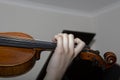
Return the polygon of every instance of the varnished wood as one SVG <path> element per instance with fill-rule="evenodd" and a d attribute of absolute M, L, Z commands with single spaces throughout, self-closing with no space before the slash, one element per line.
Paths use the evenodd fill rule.
<path fill-rule="evenodd" d="M 38 49 L 36 52 L 36 49 L 32 49 L 20 48 L 12 47 L 4 46 L 0 46 L 0 75 L 1 77 L 5 77 L 16 76 L 24 73 L 28 71 L 32 68 L 35 63 L 36 59 L 39 59 L 38 54 Z M 16 32 L 2 32 L 4 33 L 0 33 L 1 36 L 7 36 L 11 37 L 18 38 L 18 37 L 24 39 L 33 39 L 31 36 L 24 33 Z"/>

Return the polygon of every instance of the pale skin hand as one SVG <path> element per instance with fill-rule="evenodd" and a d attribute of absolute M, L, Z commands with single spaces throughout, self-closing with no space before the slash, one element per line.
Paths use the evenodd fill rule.
<path fill-rule="evenodd" d="M 47 73 L 44 79 L 45 80 L 61 80 L 67 68 L 72 61 L 78 54 L 83 48 L 85 45 L 85 43 L 81 40 L 77 38 L 75 40 L 74 37 L 72 34 L 68 34 L 70 35 L 64 33 L 64 34 L 61 33 L 59 34 L 54 37 L 54 41 L 57 42 L 57 46 L 51 58 L 47 68 Z M 75 47 L 75 43 L 77 44 Z"/>

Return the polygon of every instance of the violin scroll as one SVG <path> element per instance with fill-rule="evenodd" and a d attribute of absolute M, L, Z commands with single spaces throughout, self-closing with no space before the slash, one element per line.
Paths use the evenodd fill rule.
<path fill-rule="evenodd" d="M 104 58 L 106 62 L 106 63 L 111 65 L 115 63 L 117 59 L 116 60 L 116 55 L 112 52 L 107 52 L 104 54 Z"/>
<path fill-rule="evenodd" d="M 115 64 L 117 60 L 116 55 L 112 52 L 106 52 L 104 55 L 104 60 L 99 54 L 100 52 L 96 50 L 93 50 L 89 48 L 87 48 L 80 53 L 80 57 L 82 60 L 86 60 L 90 61 L 94 63 L 99 67 L 104 68 L 102 69 L 107 69 L 111 67 Z"/>

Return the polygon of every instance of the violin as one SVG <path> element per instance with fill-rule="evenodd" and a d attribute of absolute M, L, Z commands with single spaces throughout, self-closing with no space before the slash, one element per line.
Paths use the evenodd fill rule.
<path fill-rule="evenodd" d="M 31 36 L 27 34 L 19 32 L 1 32 L 0 35 L 0 76 L 4 77 L 8 77 L 20 75 L 25 73 L 29 71 L 34 65 L 36 61 L 40 59 L 40 53 L 43 51 L 50 50 L 50 51 L 55 49 L 56 45 L 56 43 L 43 41 L 33 40 L 35 39 Z M 104 59 L 99 55 L 99 51 L 93 50 L 87 47 L 85 47 L 80 53 L 79 55 L 81 59 L 91 61 L 97 64 L 99 68 L 100 67 L 104 67 L 102 68 L 107 69 L 111 67 L 115 64 L 116 60 L 116 55 L 112 52 L 106 52 L 104 55 Z"/>

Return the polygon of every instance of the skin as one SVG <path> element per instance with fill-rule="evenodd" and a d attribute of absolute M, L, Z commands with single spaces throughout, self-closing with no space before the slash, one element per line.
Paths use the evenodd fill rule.
<path fill-rule="evenodd" d="M 72 61 L 78 54 L 83 48 L 85 45 L 85 44 L 82 40 L 78 38 L 73 38 L 75 37 L 71 34 L 61 33 L 57 35 L 55 35 L 55 36 L 53 40 L 53 41 L 57 43 L 57 46 L 53 54 L 47 67 L 47 73 L 44 79 L 45 80 L 61 80 L 67 68 L 70 64 Z M 76 46 L 74 45 L 77 44 Z"/>

